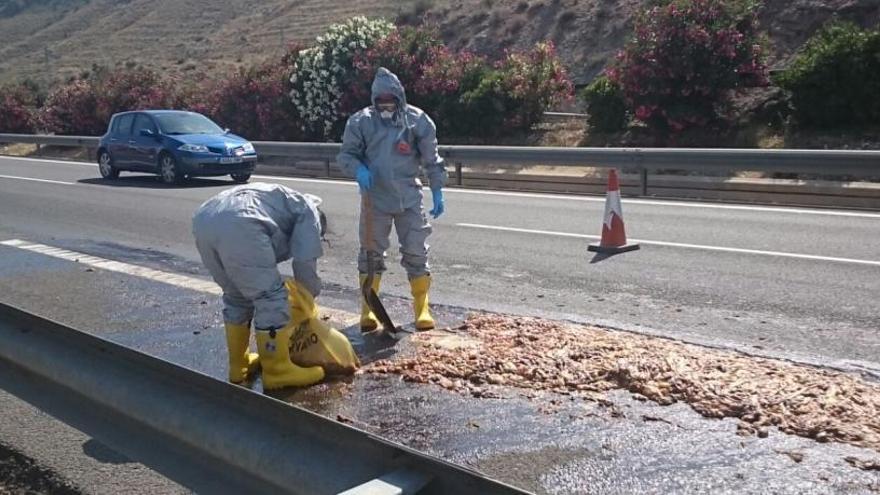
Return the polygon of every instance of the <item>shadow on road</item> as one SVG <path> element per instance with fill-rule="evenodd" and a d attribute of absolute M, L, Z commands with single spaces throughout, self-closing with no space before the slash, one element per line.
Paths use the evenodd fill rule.
<path fill-rule="evenodd" d="M 357 353 L 363 365 L 376 361 L 390 358 L 398 352 L 396 348 L 399 339 L 380 330 L 367 333 L 360 332 L 360 325 L 356 324 L 340 330 L 349 339 Z"/>
<path fill-rule="evenodd" d="M 230 180 L 208 179 L 187 179 L 179 184 L 169 185 L 162 183 L 157 176 L 145 175 L 121 177 L 120 178 L 111 180 L 100 178 L 81 179 L 77 182 L 84 184 L 126 188 L 163 189 L 181 189 L 230 186 L 236 184 Z"/>
<path fill-rule="evenodd" d="M 88 456 L 102 463 L 109 464 L 121 464 L 132 463 L 133 461 L 124 455 L 94 439 L 92 439 L 82 444 L 83 452 Z"/>
<path fill-rule="evenodd" d="M 614 256 L 614 254 L 604 253 L 598 253 L 591 259 L 590 264 L 595 264 L 603 261 Z"/>

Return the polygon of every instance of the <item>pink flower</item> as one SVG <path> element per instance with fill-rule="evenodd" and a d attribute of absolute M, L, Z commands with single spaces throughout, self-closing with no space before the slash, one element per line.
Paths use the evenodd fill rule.
<path fill-rule="evenodd" d="M 643 121 L 647 121 L 653 114 L 652 110 L 648 107 L 643 105 L 637 108 L 635 112 L 635 117 L 639 120 Z"/>

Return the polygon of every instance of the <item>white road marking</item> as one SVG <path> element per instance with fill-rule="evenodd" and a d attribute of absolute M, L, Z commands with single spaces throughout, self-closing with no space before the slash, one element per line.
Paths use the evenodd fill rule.
<path fill-rule="evenodd" d="M 671 207 L 712 209 L 810 215 L 862 218 L 875 218 L 880 219 L 880 213 L 814 208 L 800 208 L 709 203 L 685 201 L 640 199 L 636 198 L 625 198 L 625 204 L 630 205 L 641 205 Z M 450 194 L 493 196 L 588 202 L 604 202 L 606 198 L 597 196 L 580 196 L 574 195 L 530 193 L 507 191 L 494 191 L 475 189 L 462 189 L 448 188 L 443 191 Z M 254 179 L 323 184 L 352 188 L 357 186 L 355 182 L 348 180 L 341 180 L 288 177 L 262 175 L 252 175 Z M 37 163 L 51 163 L 86 166 L 97 168 L 97 164 L 82 162 L 21 157 L 0 157 L 0 159 L 6 159 L 25 160 Z"/>
<path fill-rule="evenodd" d="M 633 243 L 692 249 L 748 254 L 812 260 L 876 266 L 880 266 L 880 261 L 833 257 L 794 253 L 715 246 L 659 241 L 636 239 L 628 239 Z M 468 228 L 521 233 L 585 239 L 600 239 L 600 236 L 552 231 L 527 229 L 479 224 L 459 223 L 455 225 Z"/>
<path fill-rule="evenodd" d="M 0 175 L 0 179 L 5 179 L 20 180 L 36 182 L 48 183 L 64 185 L 75 185 L 74 183 L 45 179 L 34 178 L 4 175 Z"/>
<path fill-rule="evenodd" d="M 45 158 L 22 157 L 14 156 L 0 156 L 0 158 L 19 160 L 37 163 L 44 163 L 48 164 L 51 163 L 55 164 L 74 165 L 93 167 L 97 168 L 99 164 L 95 163 L 72 160 L 49 159 Z"/>
<path fill-rule="evenodd" d="M 201 279 L 152 269 L 140 266 L 105 259 L 85 254 L 36 243 L 32 243 L 17 239 L 0 242 L 0 245 L 17 248 L 68 261 L 76 262 L 83 265 L 113 272 L 126 274 L 164 283 L 182 288 L 195 290 L 217 295 L 221 295 L 221 290 L 214 282 Z"/>
<path fill-rule="evenodd" d="M 133 276 L 174 286 L 185 289 L 198 291 L 218 296 L 222 294 L 221 288 L 215 282 L 189 276 L 157 270 L 141 266 L 106 259 L 77 252 L 37 243 L 33 243 L 18 239 L 14 239 L 0 242 L 0 245 L 16 248 L 99 269 Z M 359 320 L 360 316 L 353 313 L 322 306 L 320 310 L 322 315 L 330 317 L 333 321 L 343 321 L 348 325 Z"/>

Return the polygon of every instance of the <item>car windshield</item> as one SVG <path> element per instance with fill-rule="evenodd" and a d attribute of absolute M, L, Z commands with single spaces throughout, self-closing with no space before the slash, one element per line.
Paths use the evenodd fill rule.
<path fill-rule="evenodd" d="M 225 131 L 209 119 L 202 115 L 195 113 L 168 113 L 166 114 L 154 114 L 162 133 L 169 135 L 194 134 L 224 134 Z"/>

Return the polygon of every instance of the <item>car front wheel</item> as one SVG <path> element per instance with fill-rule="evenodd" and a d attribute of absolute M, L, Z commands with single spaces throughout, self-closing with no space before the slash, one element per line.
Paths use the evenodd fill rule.
<path fill-rule="evenodd" d="M 101 150 L 98 157 L 99 171 L 101 175 L 104 179 L 115 179 L 119 177 L 120 171 L 113 164 L 112 158 L 108 151 L 104 150 Z"/>
<path fill-rule="evenodd" d="M 162 182 L 166 184 L 176 184 L 182 182 L 183 176 L 178 169 L 176 161 L 172 155 L 165 153 L 159 157 L 159 175 Z"/>

